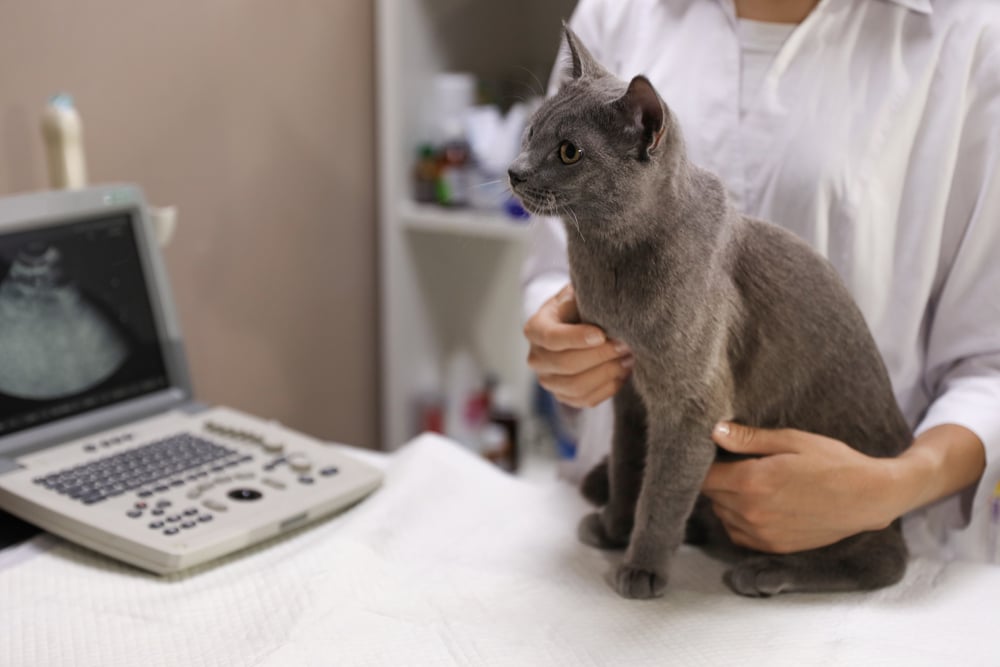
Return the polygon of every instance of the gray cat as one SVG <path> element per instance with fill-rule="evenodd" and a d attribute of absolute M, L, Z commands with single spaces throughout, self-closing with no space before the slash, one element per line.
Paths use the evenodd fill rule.
<path fill-rule="evenodd" d="M 893 457 L 910 444 L 912 434 L 896 403 L 886 369 L 858 308 L 830 264 L 792 234 L 776 226 L 739 215 L 729 203 L 719 179 L 687 161 L 679 126 L 648 80 L 639 75 L 627 84 L 606 72 L 567 27 L 572 63 L 565 85 L 533 116 L 519 155 L 509 170 L 510 185 L 531 213 L 561 216 L 567 228 L 569 262 L 581 318 L 628 344 L 636 360 L 630 379 L 614 398 L 615 426 L 610 459 L 589 474 L 583 493 L 603 508 L 583 519 L 579 529 L 581 541 L 602 548 L 628 547 L 611 580 L 625 598 L 655 598 L 665 590 L 670 560 L 685 537 L 717 547 L 729 540 L 704 498 L 698 503 L 701 484 L 718 451 L 710 435 L 716 421 L 730 420 L 762 428 L 793 428 L 833 437 L 872 457 Z M 897 521 L 886 529 L 858 534 L 827 547 L 786 555 L 764 554 L 723 544 L 735 562 L 724 579 L 736 593 L 762 597 L 783 592 L 869 590 L 896 583 L 905 571 L 907 553 Z"/>

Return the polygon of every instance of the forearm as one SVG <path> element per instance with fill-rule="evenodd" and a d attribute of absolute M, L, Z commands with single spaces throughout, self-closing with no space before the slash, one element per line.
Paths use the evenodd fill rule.
<path fill-rule="evenodd" d="M 964 427 L 953 424 L 941 424 L 921 433 L 913 442 L 910 447 L 896 458 L 888 461 L 891 479 L 887 489 L 892 489 L 893 498 L 886 506 L 892 508 L 896 517 L 963 490 L 977 483 L 985 470 L 985 452 L 983 444 L 973 432 Z"/>

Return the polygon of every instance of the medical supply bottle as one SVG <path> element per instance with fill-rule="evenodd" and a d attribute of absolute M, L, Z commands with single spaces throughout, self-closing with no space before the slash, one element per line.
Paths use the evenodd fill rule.
<path fill-rule="evenodd" d="M 87 180 L 85 158 L 84 154 L 82 121 L 75 107 L 71 95 L 61 93 L 53 96 L 43 111 L 41 122 L 42 132 L 45 146 L 51 187 L 55 189 L 75 189 L 85 187 Z"/>
<path fill-rule="evenodd" d="M 468 206 L 470 198 L 470 191 L 472 179 L 471 149 L 460 128 L 453 126 L 439 153 L 437 187 L 437 199 L 438 203 L 445 206 L 460 207 Z"/>
<path fill-rule="evenodd" d="M 446 206 L 463 207 L 469 204 L 472 175 L 472 156 L 465 125 L 467 114 L 475 102 L 476 78 L 469 73 L 447 72 L 435 76 L 432 88 L 435 142 L 438 148 L 436 200 L 440 204 Z"/>
<path fill-rule="evenodd" d="M 432 144 L 422 144 L 418 149 L 417 160 L 414 166 L 413 175 L 413 193 L 415 201 L 422 203 L 437 203 L 437 187 L 439 171 L 437 154 Z"/>

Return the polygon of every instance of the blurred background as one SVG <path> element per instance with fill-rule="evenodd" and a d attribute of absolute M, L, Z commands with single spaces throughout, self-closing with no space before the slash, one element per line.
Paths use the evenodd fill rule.
<path fill-rule="evenodd" d="M 545 91 L 561 37 L 561 21 L 571 15 L 575 0 L 485 2 L 481 0 L 222 0 L 171 3 L 121 0 L 0 2 L 0 196 L 50 187 L 39 119 L 51 95 L 68 92 L 81 119 L 89 183 L 134 182 L 142 187 L 151 206 L 177 206 L 179 224 L 165 254 L 198 395 L 207 402 L 238 407 L 328 440 L 391 451 L 425 429 L 443 432 L 509 469 L 516 466 L 518 444 L 539 439 L 531 417 L 551 418 L 551 408 L 527 371 L 521 325 L 519 273 L 531 223 L 506 189 L 506 165 L 516 155 L 525 121 Z"/>
<path fill-rule="evenodd" d="M 18 2 L 2 0 L 0 14 L 0 195 L 46 188 L 48 181 L 39 118 L 48 97 L 61 90 L 70 93 L 82 118 L 89 182 L 129 181 L 141 185 L 150 204 L 178 206 L 178 229 L 165 254 L 197 391 L 202 399 L 277 418 L 296 428 L 329 439 L 371 447 L 378 445 L 375 171 L 374 14 L 372 3 L 360 0 L 270 2 L 261 0 L 212 0 L 208 2 L 166 2 L 111 0 Z"/>

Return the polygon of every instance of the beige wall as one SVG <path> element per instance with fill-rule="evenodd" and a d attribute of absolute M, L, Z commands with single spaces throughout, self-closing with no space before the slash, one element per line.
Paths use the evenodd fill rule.
<path fill-rule="evenodd" d="M 198 392 L 203 399 L 249 410 L 324 437 L 372 447 L 377 443 L 374 179 L 373 16 L 369 0 L 89 0 L 85 2 L 0 0 L 0 194 L 44 188 L 46 175 L 37 114 L 51 92 L 70 91 L 83 118 L 91 182 L 137 181 L 154 205 L 176 204 L 180 210 L 178 232 L 166 255 Z"/>

